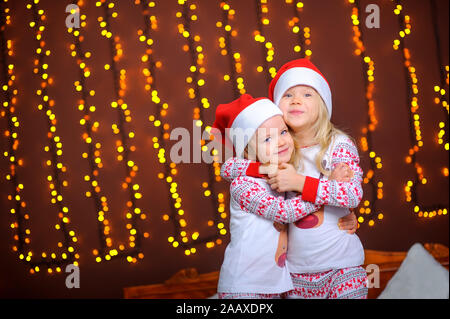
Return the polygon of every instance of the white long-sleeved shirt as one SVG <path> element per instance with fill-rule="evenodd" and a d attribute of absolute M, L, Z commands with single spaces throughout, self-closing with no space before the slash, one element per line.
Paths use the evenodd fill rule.
<path fill-rule="evenodd" d="M 231 239 L 226 249 L 223 263 L 220 272 L 218 287 L 218 292 L 237 293 L 241 292 L 264 293 L 282 293 L 293 289 L 292 282 L 287 264 L 278 262 L 276 255 L 281 233 L 273 226 L 273 221 L 287 223 L 296 221 L 309 214 L 318 210 L 319 206 L 301 200 L 301 196 L 297 196 L 285 201 L 284 193 L 280 194 L 271 189 L 269 184 L 263 179 L 244 176 L 240 176 L 232 181 L 230 188 L 231 199 L 230 204 L 230 233 Z"/>
<path fill-rule="evenodd" d="M 359 165 L 359 158 L 357 150 L 352 141 L 346 135 L 337 135 L 328 149 L 323 164 L 325 168 L 331 171 L 340 162 L 346 163 L 354 172 L 353 178 L 348 182 L 339 182 L 322 177 L 315 164 L 315 157 L 319 150 L 319 146 L 317 145 L 302 149 L 303 168 L 299 173 L 307 176 L 302 197 L 303 201 L 310 201 L 319 206 L 324 205 L 324 217 L 322 223 L 312 228 L 306 228 L 300 223 L 289 224 L 289 247 L 287 256 L 288 266 L 292 273 L 310 273 L 356 266 L 363 264 L 364 260 L 364 252 L 361 242 L 356 234 L 351 235 L 338 228 L 338 219 L 350 213 L 348 208 L 357 207 L 362 198 L 363 193 L 361 184 L 363 173 Z M 235 159 L 230 159 L 222 165 L 221 176 L 229 181 L 244 174 L 251 174 L 258 176 L 258 165 L 251 164 L 249 160 Z M 261 214 L 261 210 L 251 209 L 253 213 Z"/>

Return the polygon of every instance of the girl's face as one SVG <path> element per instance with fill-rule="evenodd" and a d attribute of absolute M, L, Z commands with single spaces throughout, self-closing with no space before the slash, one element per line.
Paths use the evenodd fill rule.
<path fill-rule="evenodd" d="M 294 142 L 281 115 L 277 115 L 268 119 L 259 127 L 254 135 L 249 142 L 249 151 L 253 152 L 261 163 L 268 163 L 268 162 L 276 164 L 287 163 L 291 158 L 294 148 Z"/>
<path fill-rule="evenodd" d="M 278 105 L 283 113 L 283 116 L 286 123 L 294 132 L 305 129 L 311 128 L 318 119 L 321 98 L 317 91 L 311 87 L 304 85 L 298 85 L 288 89 L 282 97 Z"/>

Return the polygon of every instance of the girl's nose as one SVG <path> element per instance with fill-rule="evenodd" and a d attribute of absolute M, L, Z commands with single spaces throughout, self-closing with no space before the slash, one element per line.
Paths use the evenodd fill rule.
<path fill-rule="evenodd" d="M 285 140 L 284 136 L 280 136 L 278 139 L 278 147 L 281 147 L 285 145 L 286 144 L 286 140 Z"/>
<path fill-rule="evenodd" d="M 294 95 L 292 99 L 292 103 L 295 104 L 302 104 L 302 100 L 300 96 L 298 95 Z"/>

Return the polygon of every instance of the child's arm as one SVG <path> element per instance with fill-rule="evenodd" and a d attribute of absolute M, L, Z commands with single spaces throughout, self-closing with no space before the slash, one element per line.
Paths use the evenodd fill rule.
<path fill-rule="evenodd" d="M 283 196 L 274 196 L 264 187 L 257 182 L 245 176 L 241 176 L 233 180 L 230 189 L 230 193 L 233 200 L 236 201 L 242 210 L 261 216 L 267 219 L 283 223 L 292 223 L 320 209 L 321 205 L 317 205 L 303 201 L 300 195 L 286 201 Z"/>
<path fill-rule="evenodd" d="M 259 170 L 260 162 L 253 162 L 249 160 L 232 157 L 222 164 L 221 169 L 221 177 L 227 181 L 231 182 L 231 181 L 240 176 L 247 176 L 258 177 L 262 178 L 264 175 L 259 174 Z"/>
<path fill-rule="evenodd" d="M 279 169 L 276 169 L 269 173 L 268 174 L 269 179 L 267 180 L 271 187 L 273 189 L 279 192 L 294 191 L 302 193 L 307 176 L 302 175 L 297 173 L 296 169 L 290 164 L 284 163 L 279 165 Z M 354 174 L 347 164 L 343 163 L 339 163 L 332 171 L 328 179 L 331 180 L 336 180 L 340 182 L 349 182 Z M 263 166 L 261 166 L 260 171 L 262 170 Z"/>
<path fill-rule="evenodd" d="M 259 178 L 269 177 L 270 178 L 269 182 L 274 190 L 275 188 L 278 192 L 293 191 L 302 192 L 306 178 L 307 177 L 297 173 L 294 167 L 290 164 L 281 164 L 280 166 L 273 164 L 262 164 L 259 162 L 255 162 L 245 159 L 233 157 L 228 159 L 221 167 L 221 177 L 230 183 L 234 179 L 240 176 L 249 176 Z M 343 172 L 338 172 L 336 167 L 332 174 L 336 172 L 335 180 L 345 180 L 350 177 Z M 282 178 L 282 184 L 272 181 L 272 176 L 281 176 L 278 174 L 284 174 L 289 178 Z M 282 172 L 279 168 L 284 169 Z"/>
<path fill-rule="evenodd" d="M 363 195 L 362 183 L 363 177 L 363 172 L 359 165 L 360 159 L 355 145 L 347 138 L 334 145 L 332 152 L 332 159 L 331 168 L 334 170 L 339 163 L 346 163 L 353 172 L 353 176 L 349 182 L 341 182 L 334 180 L 330 180 L 318 179 L 310 177 L 306 177 L 303 192 L 303 199 L 319 205 L 326 205 L 351 208 L 356 208 L 359 204 Z"/>

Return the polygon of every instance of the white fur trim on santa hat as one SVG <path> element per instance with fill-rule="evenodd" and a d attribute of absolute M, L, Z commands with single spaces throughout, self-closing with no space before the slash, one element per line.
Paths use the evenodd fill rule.
<path fill-rule="evenodd" d="M 262 124 L 268 119 L 277 115 L 284 115 L 281 111 L 273 102 L 268 99 L 260 99 L 248 106 L 237 115 L 233 122 L 229 131 L 229 137 L 235 148 L 237 156 L 241 157 L 246 146 L 261 124 Z"/>
<path fill-rule="evenodd" d="M 326 80 L 320 74 L 313 70 L 309 68 L 301 67 L 295 67 L 287 70 L 281 75 L 277 82 L 275 86 L 273 95 L 275 104 L 278 105 L 283 95 L 288 89 L 297 85 L 307 85 L 313 87 L 320 95 L 324 101 L 328 110 L 329 119 L 331 118 L 332 110 L 332 100 L 331 91 L 329 86 Z"/>

